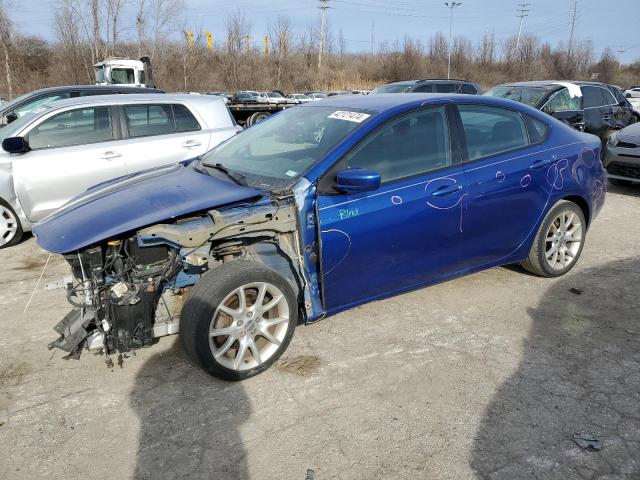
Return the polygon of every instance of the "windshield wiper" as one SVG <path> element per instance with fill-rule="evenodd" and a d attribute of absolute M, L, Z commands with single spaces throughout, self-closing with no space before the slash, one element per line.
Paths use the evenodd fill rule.
<path fill-rule="evenodd" d="M 246 177 L 242 174 L 226 167 L 220 163 L 213 164 L 203 163 L 204 166 L 218 170 L 225 174 L 236 183 L 243 186 L 247 186 Z"/>

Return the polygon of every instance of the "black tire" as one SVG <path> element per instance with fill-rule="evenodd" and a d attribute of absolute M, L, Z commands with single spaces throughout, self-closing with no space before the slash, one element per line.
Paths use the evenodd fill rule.
<path fill-rule="evenodd" d="M 5 217 L 1 220 L 7 221 L 11 221 L 15 222 L 17 228 L 10 241 L 4 243 L 4 238 L 0 238 L 0 249 L 7 248 L 14 245 L 20 243 L 23 237 L 24 232 L 18 216 L 13 209 L 7 202 L 0 198 L 0 206 L 4 207 L 9 212 L 0 212 L 0 215 L 2 215 Z M 0 231 L 0 235 L 4 235 L 7 233 Z"/>
<path fill-rule="evenodd" d="M 182 310 L 180 325 L 180 334 L 183 347 L 191 359 L 211 375 L 224 380 L 237 381 L 246 379 L 265 371 L 279 358 L 289 345 L 297 324 L 299 308 L 293 288 L 281 275 L 261 264 L 248 261 L 237 260 L 223 265 L 204 274 L 191 291 Z M 233 291 L 252 282 L 267 282 L 278 288 L 283 294 L 288 307 L 289 317 L 286 333 L 276 351 L 262 363 L 251 369 L 239 370 L 228 368 L 215 359 L 209 341 L 209 329 L 217 308 Z"/>
<path fill-rule="evenodd" d="M 622 186 L 624 187 L 632 185 L 633 182 L 632 182 L 628 180 L 612 178 L 608 178 L 608 181 L 613 185 L 618 186 Z"/>
<path fill-rule="evenodd" d="M 546 215 L 539 228 L 531 248 L 527 259 L 521 262 L 521 266 L 530 272 L 545 277 L 558 277 L 563 275 L 570 271 L 578 261 L 585 243 L 586 235 L 586 223 L 584 215 L 581 208 L 573 202 L 562 200 L 557 203 Z M 546 237 L 553 221 L 567 209 L 578 216 L 582 226 L 582 239 L 574 259 L 569 265 L 562 269 L 555 269 L 550 266 L 545 258 L 546 246 Z"/>

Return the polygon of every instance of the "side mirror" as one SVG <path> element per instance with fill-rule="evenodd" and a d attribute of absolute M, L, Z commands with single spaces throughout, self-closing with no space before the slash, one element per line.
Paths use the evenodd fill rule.
<path fill-rule="evenodd" d="M 371 170 L 355 168 L 357 169 L 349 169 L 339 172 L 336 176 L 336 184 L 334 185 L 335 189 L 343 193 L 355 193 L 373 191 L 378 189 L 381 182 L 381 177 L 379 173 Z"/>
<path fill-rule="evenodd" d="M 26 139 L 22 137 L 10 137 L 3 140 L 2 144 L 2 148 L 9 153 L 24 153 L 29 151 L 30 149 L 29 145 Z"/>
<path fill-rule="evenodd" d="M 553 109 L 549 106 L 544 106 L 542 109 L 543 112 L 550 115 L 554 113 Z"/>
<path fill-rule="evenodd" d="M 17 114 L 14 112 L 10 112 L 5 115 L 6 120 L 6 124 L 10 124 L 11 123 L 19 118 Z"/>

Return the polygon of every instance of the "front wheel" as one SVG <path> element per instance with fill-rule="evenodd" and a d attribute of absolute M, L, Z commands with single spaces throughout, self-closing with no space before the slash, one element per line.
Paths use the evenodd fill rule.
<path fill-rule="evenodd" d="M 180 324 L 180 334 L 183 346 L 191 358 L 210 374 L 221 379 L 234 381 L 246 379 L 258 374 L 270 367 L 282 354 L 289 344 L 296 326 L 298 307 L 293 288 L 282 276 L 260 264 L 238 260 L 221 266 L 205 274 L 192 290 L 183 308 Z"/>
<path fill-rule="evenodd" d="M 561 201 L 547 214 L 538 231 L 528 257 L 521 265 L 530 272 L 547 277 L 558 277 L 567 273 L 576 263 L 582 251 L 586 232 L 586 223 L 584 215 L 580 207 L 573 202 Z"/>
<path fill-rule="evenodd" d="M 21 224 L 17 215 L 8 203 L 1 199 L 0 200 L 0 249 L 12 246 L 20 242 L 23 235 L 23 230 Z"/>

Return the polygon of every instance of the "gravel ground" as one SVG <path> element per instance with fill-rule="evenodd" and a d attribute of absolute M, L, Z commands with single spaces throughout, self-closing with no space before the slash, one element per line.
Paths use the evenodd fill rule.
<path fill-rule="evenodd" d="M 310 468 L 317 479 L 473 479 L 639 479 L 640 467 L 640 188 L 610 188 L 605 208 L 591 228 L 580 262 L 568 276 L 553 280 L 531 276 L 516 267 L 497 268 L 387 300 L 372 303 L 297 330 L 283 364 L 243 383 L 226 383 L 210 378 L 191 365 L 172 336 L 110 370 L 99 355 L 85 354 L 80 361 L 63 361 L 61 352 L 45 349 L 55 336 L 51 328 L 69 310 L 63 292 L 37 290 L 26 312 L 25 307 L 48 257 L 31 239 L 0 254 L 0 479 L 75 478 L 304 479 Z M 601 451 L 582 451 L 572 440 L 573 433 L 590 433 L 603 441 Z M 39 286 L 68 272 L 65 264 L 55 255 L 49 261 Z"/>

